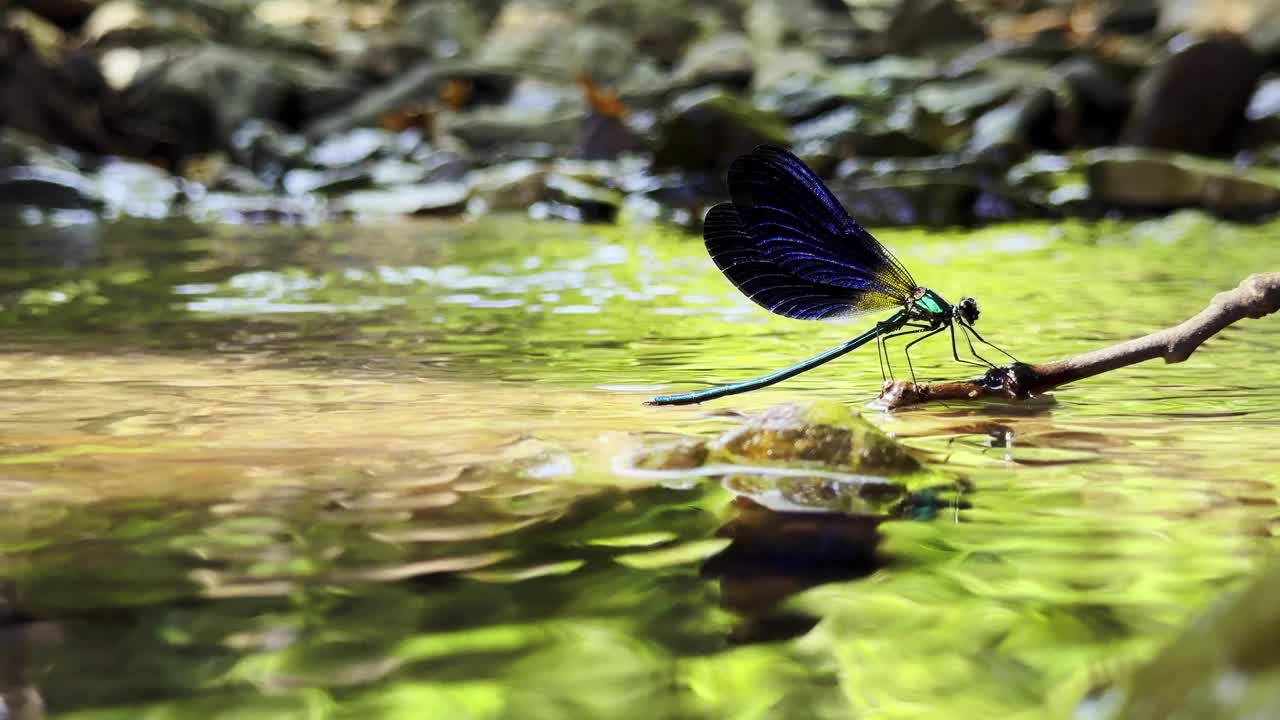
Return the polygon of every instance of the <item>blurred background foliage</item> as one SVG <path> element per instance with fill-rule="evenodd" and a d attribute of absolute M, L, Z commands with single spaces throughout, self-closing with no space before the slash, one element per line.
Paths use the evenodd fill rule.
<path fill-rule="evenodd" d="M 514 210 L 545 218 L 597 223 L 637 218 L 697 227 L 706 206 L 724 195 L 723 172 L 732 158 L 762 141 L 790 145 L 819 171 L 868 225 L 953 225 L 1019 219 L 1154 213 L 1194 206 L 1228 218 L 1257 218 L 1280 208 L 1280 80 L 1272 75 L 1280 49 L 1280 5 L 1270 0 L 515 0 L 509 2 L 453 0 L 27 0 L 5 4 L 0 82 L 0 205 L 240 221 L 317 220 L 350 215 L 455 215 Z"/>

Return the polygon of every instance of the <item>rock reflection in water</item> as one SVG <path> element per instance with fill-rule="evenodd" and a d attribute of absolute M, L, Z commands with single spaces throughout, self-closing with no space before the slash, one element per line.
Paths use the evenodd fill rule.
<path fill-rule="evenodd" d="M 862 578 L 889 564 L 892 559 L 878 551 L 880 524 L 893 519 L 931 520 L 944 508 L 958 510 L 964 506 L 959 494 L 966 489 L 964 482 L 912 491 L 895 483 L 853 484 L 827 478 L 786 477 L 774 479 L 735 475 L 724 480 L 724 486 L 736 495 L 732 505 L 734 516 L 720 528 L 719 535 L 733 540 L 729 546 L 703 564 L 703 575 L 720 579 L 722 605 L 744 617 L 732 631 L 731 640 L 737 643 L 771 642 L 803 635 L 817 623 L 819 618 L 781 609 L 780 604 L 792 595 L 818 585 Z"/>

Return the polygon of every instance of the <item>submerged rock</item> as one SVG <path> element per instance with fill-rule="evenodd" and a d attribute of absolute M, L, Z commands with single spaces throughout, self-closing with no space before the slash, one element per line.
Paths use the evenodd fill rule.
<path fill-rule="evenodd" d="M 1240 38 L 1224 35 L 1203 38 L 1183 35 L 1170 42 L 1170 54 L 1150 71 L 1140 84 L 1125 136 L 1128 143 L 1144 147 L 1190 152 L 1209 155 L 1230 153 L 1236 149 L 1245 118 L 1245 112 L 1264 69 L 1263 59 Z"/>
<path fill-rule="evenodd" d="M 830 470 L 859 474 L 905 474 L 919 471 L 922 466 L 913 456 L 874 426 L 838 402 L 778 405 L 746 420 L 740 427 L 730 430 L 713 440 L 694 438 L 665 439 L 633 450 L 628 465 L 638 469 L 690 469 L 712 462 L 735 464 L 765 464 L 813 470 Z M 879 478 L 869 478 L 867 482 L 890 488 L 887 495 L 871 488 L 864 497 L 899 497 L 897 486 Z"/>
<path fill-rule="evenodd" d="M 758 505 L 777 513 L 822 511 L 852 515 L 873 516 L 887 516 L 909 493 L 905 486 L 889 481 L 850 482 L 843 479 L 798 476 L 788 477 L 765 477 L 748 475 L 728 476 L 724 482 L 725 488 L 741 498 L 748 498 Z"/>
<path fill-rule="evenodd" d="M 714 450 L 748 461 L 812 464 L 855 472 L 902 473 L 917 471 L 921 465 L 909 453 L 868 422 L 855 415 L 844 406 L 836 403 L 822 403 L 810 405 L 780 405 L 748 420 L 742 427 L 724 434 L 713 443 Z"/>
<path fill-rule="evenodd" d="M 630 467 L 643 470 L 681 470 L 701 467 L 709 459 L 709 447 L 705 440 L 694 438 L 677 438 L 650 443 L 634 451 L 629 458 Z"/>

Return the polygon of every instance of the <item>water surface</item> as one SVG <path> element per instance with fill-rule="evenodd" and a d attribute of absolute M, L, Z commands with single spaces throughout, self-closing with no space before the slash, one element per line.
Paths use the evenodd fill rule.
<path fill-rule="evenodd" d="M 709 263 L 697 238 L 653 228 L 603 228 L 520 221 L 252 228 L 57 219 L 0 234 L 0 538 L 6 634 L 0 693 L 15 716 L 73 718 L 405 718 L 1038 717 L 1067 711 L 1085 688 L 1151 653 L 1210 598 L 1244 578 L 1277 548 L 1280 320 L 1247 321 L 1218 335 L 1183 365 L 1145 364 L 1093 379 L 1026 406 L 941 404 L 887 415 L 864 407 L 881 383 L 873 351 L 853 355 L 771 389 L 698 407 L 646 408 L 648 395 L 758 375 L 841 342 L 869 323 L 817 324 L 773 318 L 738 295 Z M 1183 213 L 1153 222 L 1005 226 L 978 231 L 882 233 L 917 279 L 951 299 L 979 297 L 984 335 L 1032 362 L 1090 349 L 1178 323 L 1248 274 L 1276 268 L 1275 226 L 1231 226 Z M 747 507 L 715 480 L 665 484 L 617 473 L 614 460 L 638 443 L 672 433 L 709 437 L 774 404 L 821 399 L 848 403 L 960 483 L 933 511 L 899 519 L 831 516 L 813 522 L 813 548 L 787 546 L 776 518 Z M 964 377 L 938 338 L 913 353 L 921 377 Z M 725 527 L 758 527 L 755 545 L 725 538 Z"/>

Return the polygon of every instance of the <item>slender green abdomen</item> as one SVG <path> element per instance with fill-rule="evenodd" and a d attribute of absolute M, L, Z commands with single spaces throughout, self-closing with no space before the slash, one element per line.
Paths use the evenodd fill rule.
<path fill-rule="evenodd" d="M 772 385 L 812 369 L 852 351 L 882 335 L 890 333 L 902 327 L 908 321 L 909 316 L 906 310 L 900 310 L 892 317 L 879 323 L 872 329 L 842 344 L 813 357 L 765 376 L 741 382 L 685 393 L 659 396 L 646 403 L 652 405 L 671 405 L 694 404 L 730 395 L 742 393 Z"/>

